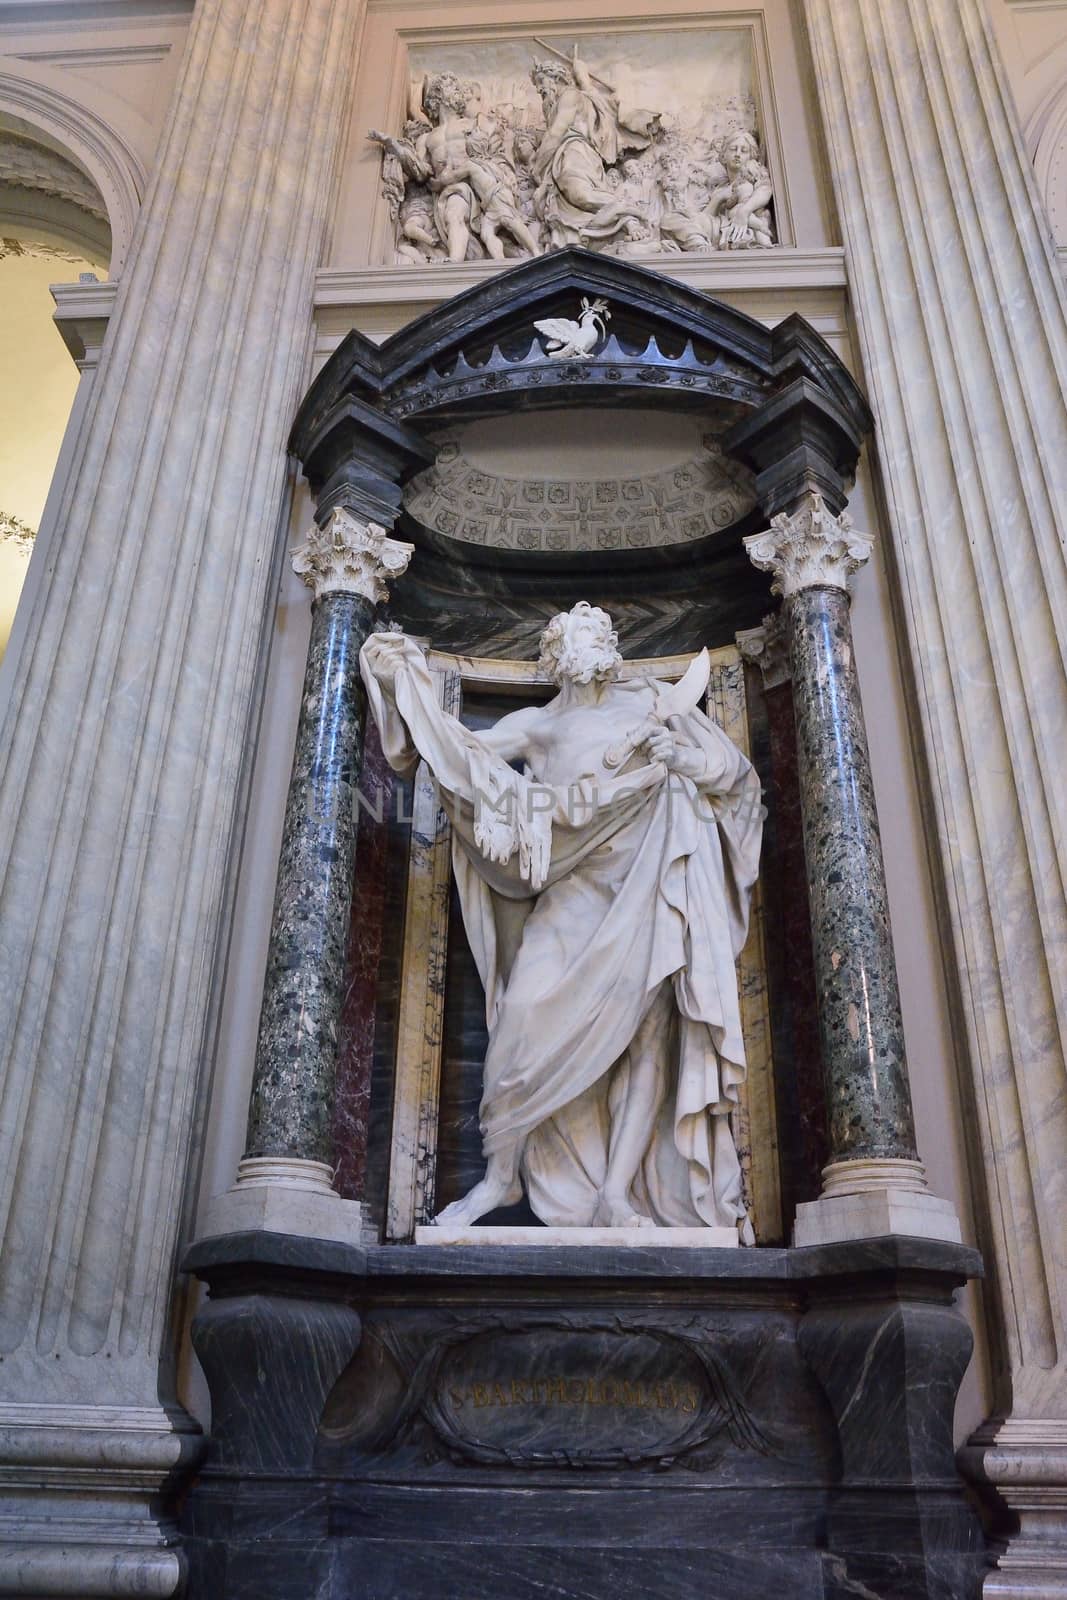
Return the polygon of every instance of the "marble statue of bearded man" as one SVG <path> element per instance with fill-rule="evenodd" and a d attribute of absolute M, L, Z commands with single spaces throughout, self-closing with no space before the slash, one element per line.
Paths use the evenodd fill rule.
<path fill-rule="evenodd" d="M 361 668 L 387 760 L 404 775 L 425 759 L 453 825 L 453 861 L 467 934 L 485 988 L 489 1037 L 481 1109 L 486 1176 L 437 1220 L 464 1226 L 526 1192 L 535 1214 L 548 1226 L 738 1226 L 751 1243 L 729 1115 L 745 1073 L 735 962 L 745 939 L 751 890 L 757 875 L 762 824 L 759 781 L 745 756 L 698 708 L 656 723 L 657 684 L 647 677 L 620 682 L 617 639 L 608 614 L 583 602 L 551 620 L 541 640 L 541 666 L 559 690 L 549 702 L 509 712 L 488 730 L 474 733 L 440 708 L 423 651 L 402 633 L 375 633 L 362 648 Z"/>

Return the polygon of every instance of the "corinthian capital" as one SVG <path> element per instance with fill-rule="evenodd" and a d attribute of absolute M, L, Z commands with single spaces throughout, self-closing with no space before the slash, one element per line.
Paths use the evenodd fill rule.
<path fill-rule="evenodd" d="M 874 541 L 870 536 L 855 529 L 847 513 L 836 516 L 827 509 L 820 495 L 812 491 L 795 512 L 778 514 L 771 519 L 771 527 L 764 532 L 746 537 L 743 542 L 754 566 L 774 574 L 772 592 L 787 597 L 806 588 L 825 586 L 847 589 L 849 577 L 869 560 Z"/>
<path fill-rule="evenodd" d="M 316 600 L 329 593 L 359 594 L 376 604 L 388 598 L 387 580 L 402 575 L 408 566 L 414 546 L 392 539 L 384 527 L 372 522 L 361 521 L 343 508 L 334 508 L 325 527 L 313 526 L 303 543 L 291 552 L 294 570 L 313 591 Z"/>

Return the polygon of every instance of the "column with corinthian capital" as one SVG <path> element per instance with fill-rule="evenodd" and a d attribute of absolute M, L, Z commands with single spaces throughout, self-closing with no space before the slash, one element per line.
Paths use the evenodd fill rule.
<path fill-rule="evenodd" d="M 869 559 L 873 541 L 854 527 L 847 513 L 833 514 L 818 492 L 806 491 L 793 511 L 773 516 L 770 528 L 743 541 L 755 566 L 774 574 L 773 591 L 783 595 L 796 719 L 801 800 L 830 1145 L 820 1199 L 798 1205 L 794 1237 L 799 1246 L 897 1233 L 959 1241 L 960 1226 L 952 1204 L 930 1195 L 917 1153 L 880 839 L 852 642 L 848 580 Z"/>
<path fill-rule="evenodd" d="M 373 626 L 377 604 L 387 598 L 386 580 L 405 572 L 413 547 L 390 537 L 383 527 L 337 506 L 293 553 L 293 567 L 313 592 L 311 632 L 285 817 L 245 1149 L 234 1186 L 211 1205 L 202 1232 L 208 1235 L 260 1230 L 359 1242 L 362 1234 L 362 1202 L 342 1199 L 332 1187 L 334 1096 L 356 844 L 356 793 L 362 757 L 365 698 L 358 667 L 359 650 Z"/>

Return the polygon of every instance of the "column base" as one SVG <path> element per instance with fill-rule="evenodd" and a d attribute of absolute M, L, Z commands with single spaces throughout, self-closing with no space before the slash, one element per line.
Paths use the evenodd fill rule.
<path fill-rule="evenodd" d="M 981 1488 L 991 1489 L 1002 1518 L 1005 1509 L 1017 1530 L 1007 1535 L 997 1547 L 993 1569 L 984 1580 L 982 1600 L 1067 1600 L 1067 1419 L 1009 1420 L 988 1422 L 979 1430 L 958 1455 L 962 1470 Z"/>
<path fill-rule="evenodd" d="M 241 1160 L 233 1187 L 211 1201 L 198 1236 L 202 1238 L 246 1232 L 266 1232 L 359 1245 L 378 1239 L 362 1202 L 342 1198 L 331 1186 L 332 1169 L 323 1163 L 296 1158 L 254 1157 Z"/>
<path fill-rule="evenodd" d="M 882 1159 L 834 1162 L 823 1169 L 823 1192 L 817 1201 L 801 1203 L 797 1208 L 792 1242 L 797 1246 L 811 1246 L 896 1235 L 961 1242 L 961 1224 L 952 1203 L 928 1193 L 923 1165 L 917 1160 Z"/>
<path fill-rule="evenodd" d="M 159 1502 L 192 1469 L 204 1446 L 198 1426 L 182 1411 L 154 1407 L 0 1404 L 0 1596 L 27 1597 L 154 1596 L 167 1598 L 182 1591 L 186 1569 L 174 1522 L 158 1514 Z"/>

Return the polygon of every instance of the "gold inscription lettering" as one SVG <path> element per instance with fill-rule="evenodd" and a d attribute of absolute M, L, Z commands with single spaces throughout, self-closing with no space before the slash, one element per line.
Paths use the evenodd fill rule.
<path fill-rule="evenodd" d="M 458 1409 L 469 1403 L 478 1408 L 523 1405 L 584 1405 L 669 1410 L 693 1416 L 700 1408 L 700 1389 L 690 1384 L 681 1384 L 674 1380 L 646 1384 L 642 1381 L 565 1377 L 560 1374 L 532 1379 L 513 1378 L 500 1380 L 473 1381 L 468 1390 L 450 1385 L 447 1390 L 450 1404 Z"/>

